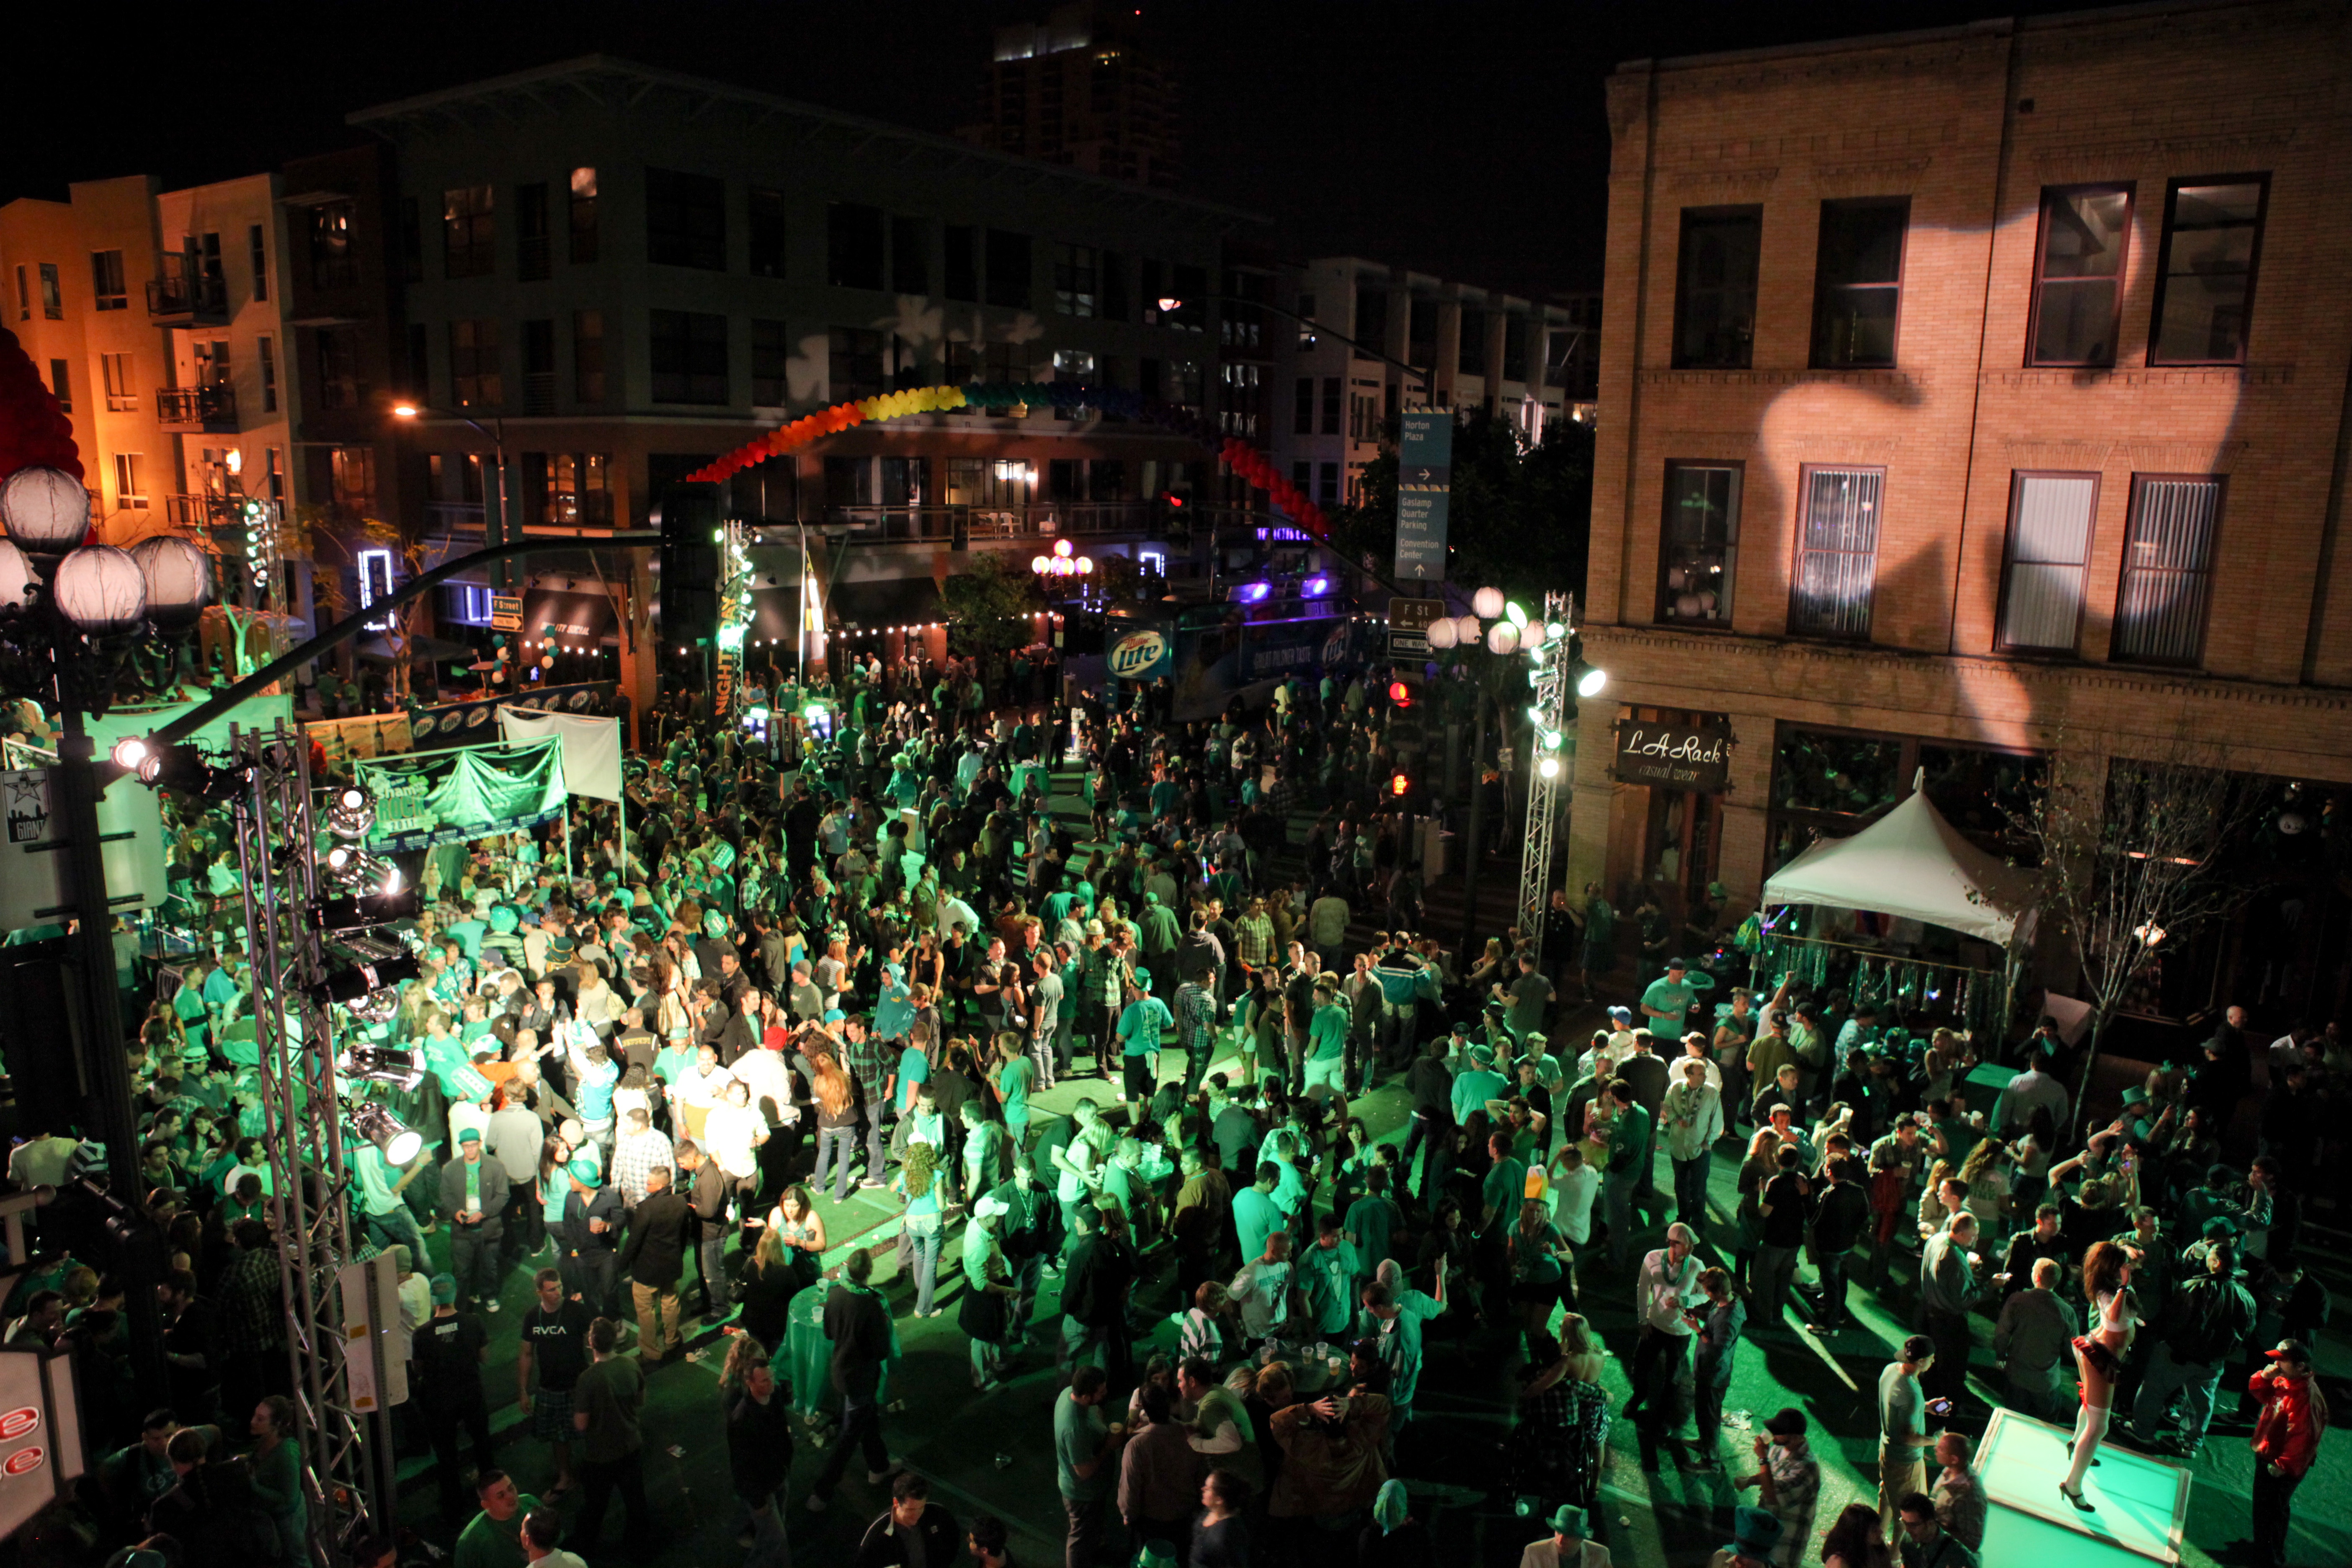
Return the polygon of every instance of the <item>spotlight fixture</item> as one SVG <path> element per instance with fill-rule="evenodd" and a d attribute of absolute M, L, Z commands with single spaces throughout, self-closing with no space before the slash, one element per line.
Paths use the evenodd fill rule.
<path fill-rule="evenodd" d="M 345 843 L 332 847 L 322 859 L 322 867 L 338 884 L 362 896 L 388 897 L 401 892 L 404 879 L 398 866 Z"/>
<path fill-rule="evenodd" d="M 126 771 L 136 773 L 154 749 L 148 738 L 142 736 L 126 736 L 117 741 L 111 751 L 112 761 Z"/>
<path fill-rule="evenodd" d="M 362 894 L 321 900 L 310 910 L 311 928 L 328 933 L 360 931 L 415 916 L 422 907 L 418 890 L 411 885 L 390 894 Z"/>
<path fill-rule="evenodd" d="M 393 1047 L 345 1047 L 342 1058 L 333 1068 L 349 1079 L 359 1079 L 364 1084 L 390 1084 L 394 1089 L 415 1089 L 425 1080 L 425 1066 L 417 1054 Z"/>
<path fill-rule="evenodd" d="M 414 1162 L 423 1151 L 423 1135 L 406 1126 L 389 1109 L 378 1102 L 361 1100 L 349 1109 L 352 1131 L 377 1148 L 388 1164 L 402 1166 Z"/>
<path fill-rule="evenodd" d="M 363 837 L 375 820 L 375 805 L 372 795 L 362 785 L 352 784 L 338 791 L 328 811 L 326 820 L 329 829 L 339 837 L 356 840 Z"/>
<path fill-rule="evenodd" d="M 192 746 L 156 747 L 149 744 L 136 765 L 138 778 L 150 788 L 164 788 L 206 799 L 226 801 L 242 795 L 251 783 L 251 768 L 224 768 L 207 763 Z"/>
<path fill-rule="evenodd" d="M 341 1004 L 348 1006 L 367 998 L 373 992 L 391 989 L 408 980 L 418 978 L 421 972 L 416 957 L 396 945 L 355 934 L 328 950 L 331 966 L 325 978 L 308 987 L 308 994 L 317 1005 Z"/>

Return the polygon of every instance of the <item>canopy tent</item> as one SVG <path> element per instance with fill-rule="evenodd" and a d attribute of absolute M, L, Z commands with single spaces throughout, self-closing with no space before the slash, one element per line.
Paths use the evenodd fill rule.
<path fill-rule="evenodd" d="M 558 742 L 563 784 L 569 794 L 614 801 L 622 798 L 621 723 L 616 717 L 576 714 L 500 706 L 499 715 L 503 740 L 513 744 L 551 739 Z"/>
<path fill-rule="evenodd" d="M 1767 906 L 1803 903 L 1875 911 L 1943 927 L 2008 947 L 2032 928 L 2033 897 L 2031 877 L 1970 844 L 1928 802 L 1923 790 L 1916 790 L 1873 825 L 1850 837 L 1816 843 L 1766 881 L 1763 901 Z"/>

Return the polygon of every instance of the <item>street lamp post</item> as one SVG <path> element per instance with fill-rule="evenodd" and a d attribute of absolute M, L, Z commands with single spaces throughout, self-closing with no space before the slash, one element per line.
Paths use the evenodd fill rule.
<path fill-rule="evenodd" d="M 486 493 L 485 521 L 485 546 L 493 548 L 509 541 L 507 466 L 502 417 L 495 416 L 489 427 L 467 414 L 457 413 L 454 416 L 493 442 L 495 473 Z M 516 575 L 513 563 L 501 560 L 492 565 L 494 591 L 509 596 L 516 592 Z M 436 411 L 414 403 L 395 404 L 390 410 L 396 418 L 412 422 Z M 520 529 L 515 529 L 512 537 L 520 537 Z"/>
<path fill-rule="evenodd" d="M 112 942 L 112 913 L 98 817 L 101 784 L 84 715 L 105 712 L 122 661 L 150 635 L 183 633 L 193 626 L 209 595 L 210 573 L 203 552 L 184 537 L 157 535 L 129 552 L 89 542 L 89 495 L 79 480 L 56 468 L 20 468 L 0 485 L 0 642 L 5 642 L 9 689 L 50 701 L 62 720 L 58 762 L 52 771 L 65 837 L 82 1052 L 93 1118 L 106 1150 L 109 1195 L 132 1206 L 141 1201 L 139 1143 Z M 145 1237 L 121 1258 L 134 1364 L 151 1388 L 166 1377 L 156 1285 L 161 1237 Z"/>

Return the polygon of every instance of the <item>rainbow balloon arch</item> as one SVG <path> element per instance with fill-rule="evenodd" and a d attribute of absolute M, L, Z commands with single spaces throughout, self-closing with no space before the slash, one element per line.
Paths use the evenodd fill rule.
<path fill-rule="evenodd" d="M 1318 506 L 1276 469 L 1264 454 L 1239 437 L 1219 437 L 1197 414 L 1128 390 L 1058 382 L 1044 384 L 984 383 L 907 389 L 839 404 L 790 422 L 687 476 L 691 481 L 718 482 L 769 458 L 787 456 L 822 438 L 861 425 L 925 414 L 966 409 L 1000 410 L 1043 404 L 1062 411 L 1082 408 L 1150 423 L 1213 448 L 1224 468 L 1267 493 L 1273 505 L 1312 539 L 1328 542 L 1328 520 Z"/>

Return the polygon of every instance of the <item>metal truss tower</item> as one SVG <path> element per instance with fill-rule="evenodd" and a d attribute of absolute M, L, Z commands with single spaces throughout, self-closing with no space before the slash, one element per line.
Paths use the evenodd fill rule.
<path fill-rule="evenodd" d="M 1545 959 L 1542 945 L 1556 834 L 1569 783 L 1569 769 L 1559 752 L 1546 746 L 1543 737 L 1564 733 L 1566 710 L 1572 695 L 1573 676 L 1567 652 L 1572 645 L 1565 635 L 1547 641 L 1543 653 L 1528 674 L 1531 693 L 1530 769 L 1517 921 L 1524 952 L 1535 954 L 1541 973 Z M 1542 622 L 1573 631 L 1574 596 L 1562 591 L 1546 593 Z"/>
<path fill-rule="evenodd" d="M 378 1435 L 374 1338 L 362 1273 L 357 1297 L 348 1301 L 340 1274 L 352 1254 L 349 1172 L 335 1065 L 333 1023 L 316 990 L 328 973 L 324 942 L 311 918 L 320 897 L 306 738 L 281 723 L 272 731 L 232 730 L 227 767 L 247 774 L 245 793 L 232 802 L 252 963 L 253 1007 L 268 1162 L 276 1206 L 287 1345 L 297 1417 L 297 1440 L 306 1461 L 310 1560 L 325 1568 L 363 1521 L 383 1518 Z"/>

